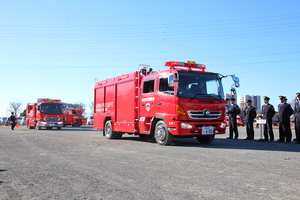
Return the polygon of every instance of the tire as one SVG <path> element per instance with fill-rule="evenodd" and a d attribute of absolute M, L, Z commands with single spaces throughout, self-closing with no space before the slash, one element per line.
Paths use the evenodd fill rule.
<path fill-rule="evenodd" d="M 113 126 L 112 128 L 112 122 L 113 121 L 109 120 L 105 123 L 104 132 L 105 136 L 109 139 L 113 139 L 117 138 L 117 132 L 113 131 L 112 130 Z"/>
<path fill-rule="evenodd" d="M 172 142 L 174 138 L 175 137 L 171 134 L 170 134 L 164 121 L 162 120 L 161 120 L 156 123 L 154 133 L 154 137 L 157 143 L 161 145 L 170 145 Z"/>
<path fill-rule="evenodd" d="M 57 130 L 61 130 L 61 127 L 57 127 Z"/>
<path fill-rule="evenodd" d="M 214 140 L 215 136 L 216 135 L 200 135 L 202 136 L 197 136 L 196 139 L 197 139 L 199 143 L 204 144 L 209 144 Z"/>

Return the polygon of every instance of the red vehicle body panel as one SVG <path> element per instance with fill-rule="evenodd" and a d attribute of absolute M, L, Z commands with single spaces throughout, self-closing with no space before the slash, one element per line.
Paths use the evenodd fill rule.
<path fill-rule="evenodd" d="M 225 116 L 225 109 L 226 101 L 222 99 L 217 99 L 181 98 L 174 94 L 179 88 L 175 83 L 174 87 L 174 91 L 167 94 L 162 91 L 161 87 L 164 86 L 161 82 L 164 77 L 168 77 L 173 75 L 180 71 L 186 72 L 186 69 L 181 69 L 169 68 L 171 69 L 144 75 L 144 76 L 138 71 L 126 74 L 95 83 L 94 92 L 94 128 L 104 130 L 107 119 L 112 121 L 112 131 L 127 133 L 148 135 L 153 134 L 155 123 L 159 120 L 163 120 L 168 128 L 168 130 L 173 136 L 184 137 L 193 137 L 202 135 L 202 127 L 213 127 L 213 134 L 224 134 L 226 126 L 224 122 Z M 146 92 L 146 82 L 154 80 L 154 91 Z M 216 74 L 214 73 L 204 72 L 204 70 L 196 70 L 191 73 L 206 74 Z M 187 123 L 192 125 L 192 128 L 182 128 L 181 123 Z M 181 108 L 185 114 L 179 114 L 178 109 Z M 205 111 L 209 113 L 207 117 L 198 117 L 201 116 L 206 116 Z M 216 115 L 219 117 L 212 117 Z"/>

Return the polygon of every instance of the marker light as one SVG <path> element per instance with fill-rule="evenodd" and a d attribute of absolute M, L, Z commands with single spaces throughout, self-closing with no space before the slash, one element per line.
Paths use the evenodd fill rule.
<path fill-rule="evenodd" d="M 178 105 L 176 105 L 176 114 L 181 115 L 186 115 L 185 111 Z"/>

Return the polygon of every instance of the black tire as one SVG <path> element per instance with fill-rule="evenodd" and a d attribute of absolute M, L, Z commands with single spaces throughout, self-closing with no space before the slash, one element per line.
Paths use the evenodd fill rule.
<path fill-rule="evenodd" d="M 199 143 L 205 144 L 209 144 L 214 140 L 215 136 L 216 135 L 200 135 L 202 136 L 197 136 L 196 139 L 197 139 Z"/>
<path fill-rule="evenodd" d="M 117 138 L 117 132 L 111 130 L 113 130 L 112 123 L 112 122 L 113 121 L 109 120 L 105 123 L 104 132 L 105 136 L 109 139 L 113 139 Z"/>
<path fill-rule="evenodd" d="M 57 130 L 61 130 L 61 127 L 57 127 Z"/>
<path fill-rule="evenodd" d="M 163 120 L 161 120 L 156 123 L 154 133 L 154 137 L 157 143 L 161 145 L 170 145 L 172 142 L 174 138 L 174 136 L 170 133 L 169 132 L 165 123 Z"/>

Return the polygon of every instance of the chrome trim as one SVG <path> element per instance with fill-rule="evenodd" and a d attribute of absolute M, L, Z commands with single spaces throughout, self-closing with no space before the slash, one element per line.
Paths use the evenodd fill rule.
<path fill-rule="evenodd" d="M 202 111 L 196 110 L 198 111 L 192 111 L 194 110 L 187 111 L 188 114 L 190 118 L 195 119 L 219 119 L 222 115 L 222 111 L 211 111 L 207 109 L 206 109 Z"/>

